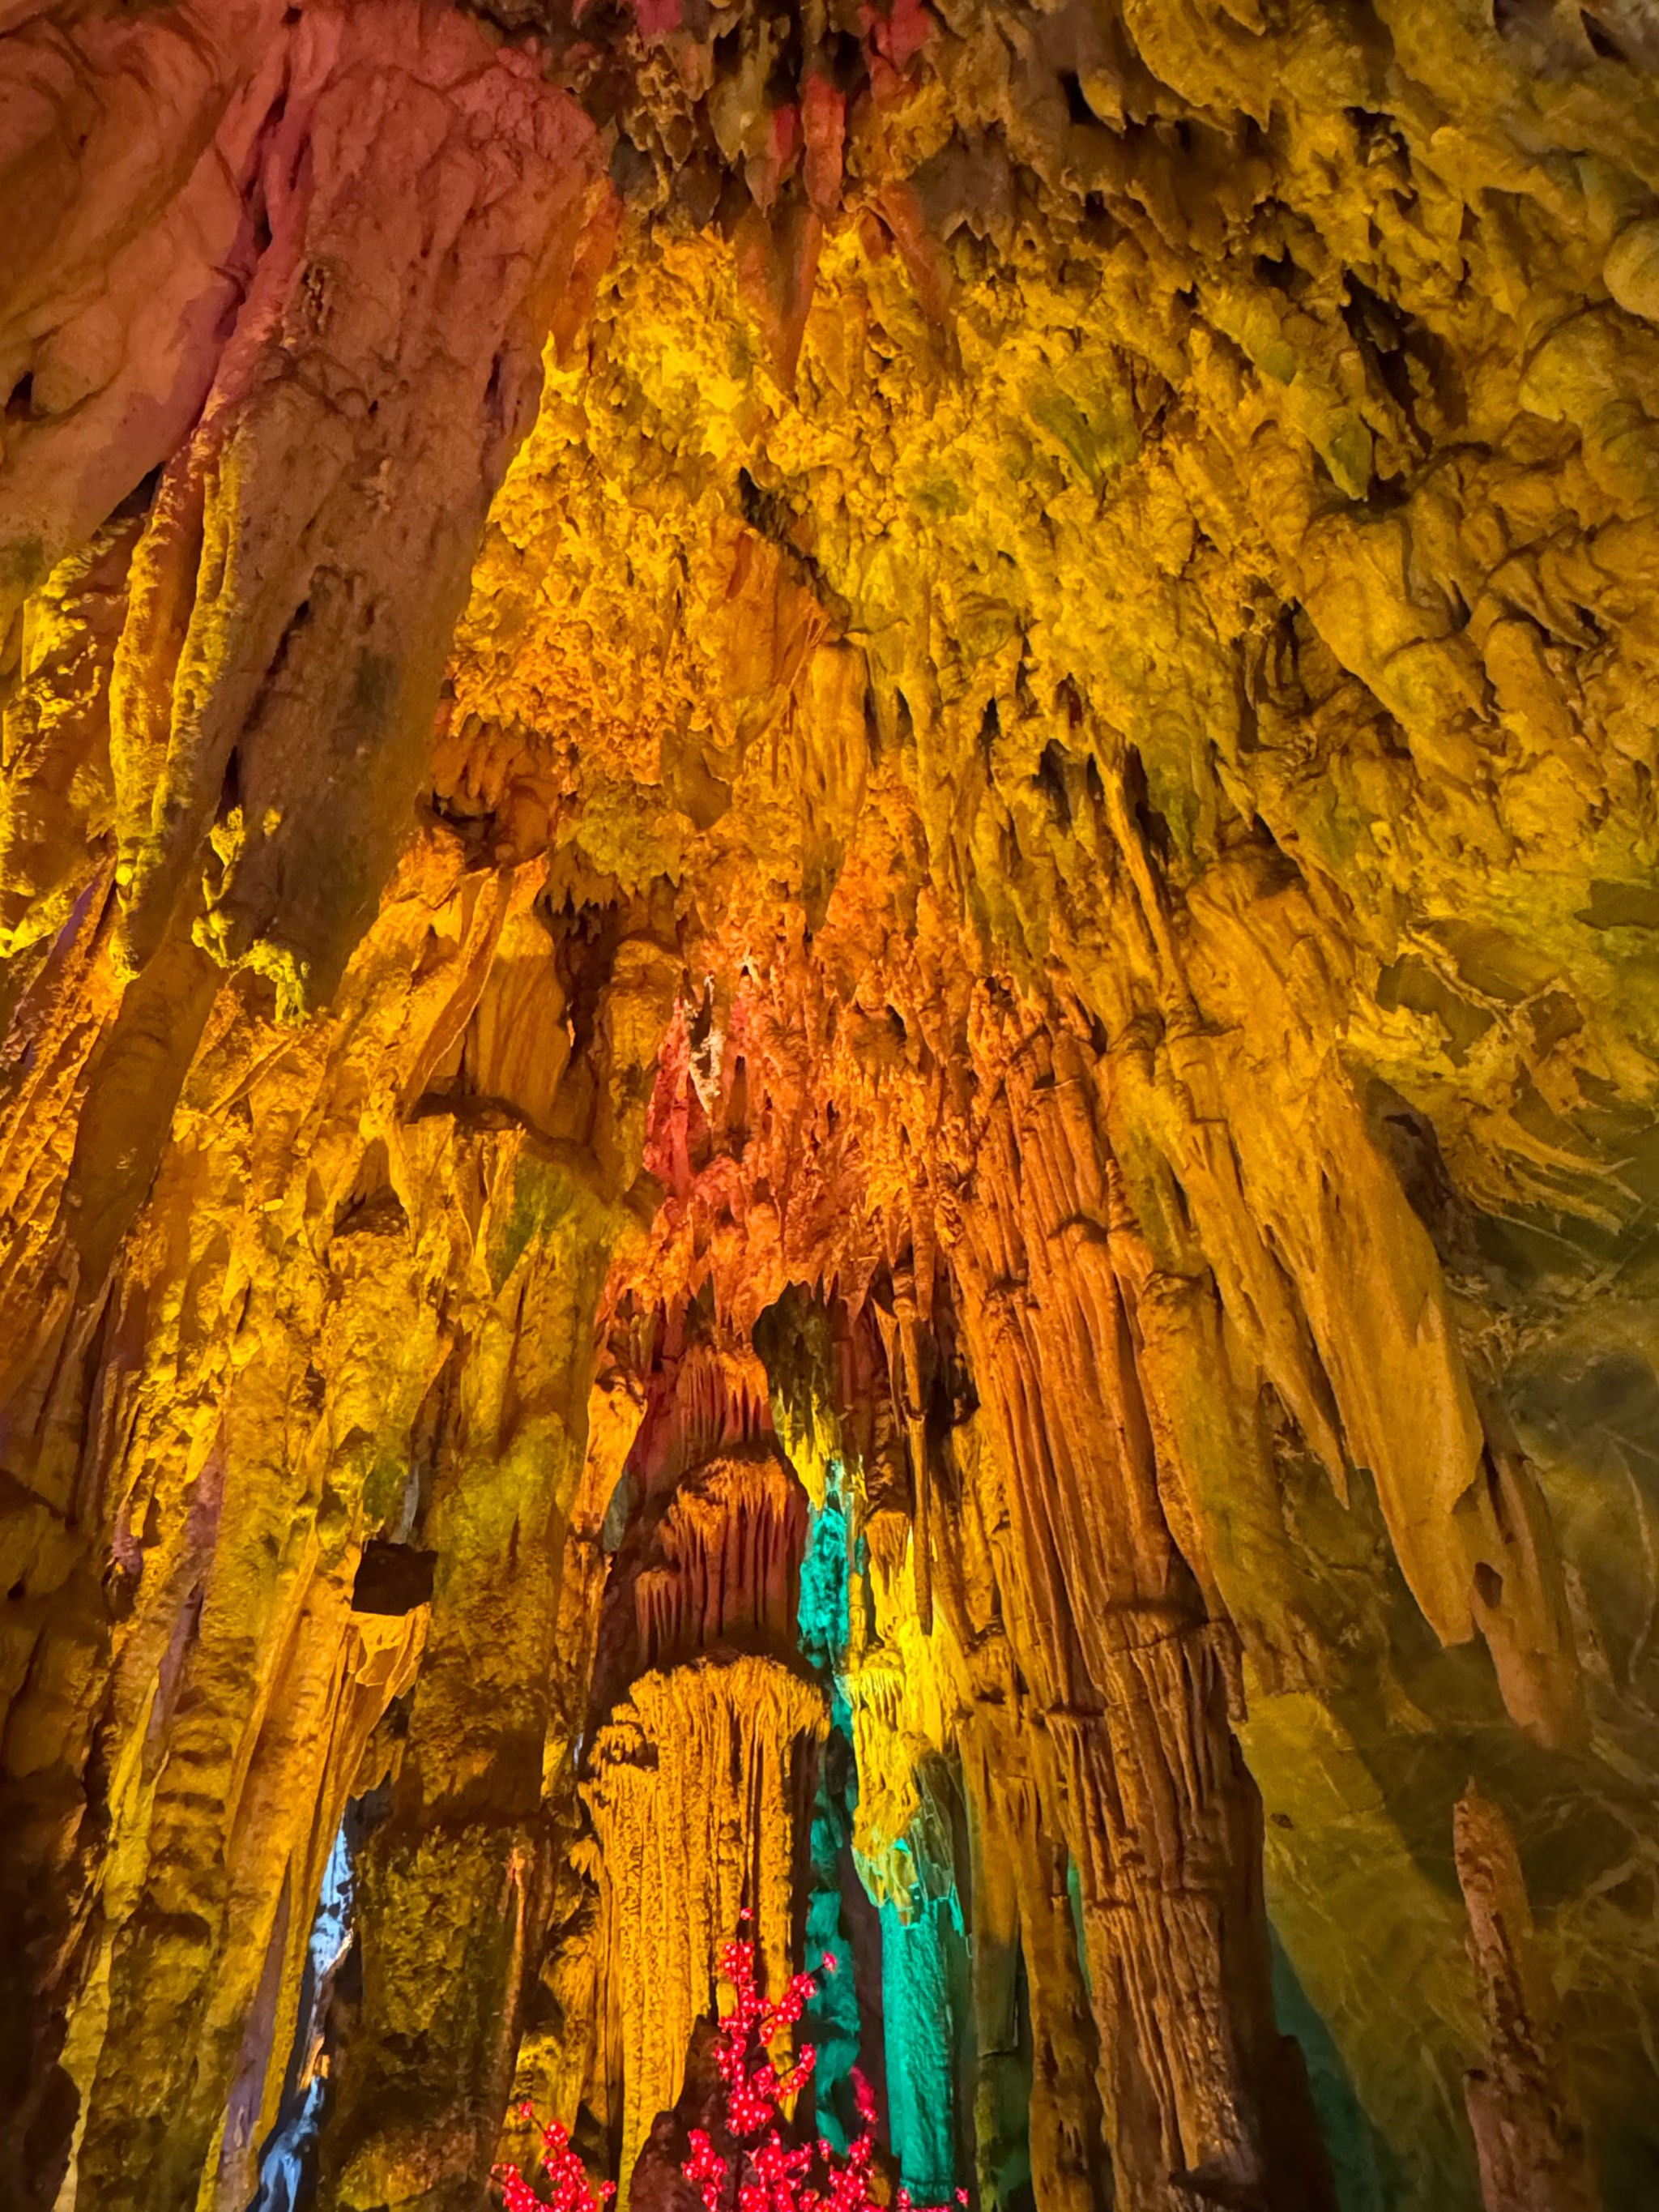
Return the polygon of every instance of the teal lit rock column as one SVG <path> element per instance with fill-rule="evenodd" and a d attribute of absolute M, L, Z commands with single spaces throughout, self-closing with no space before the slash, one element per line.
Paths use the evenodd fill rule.
<path fill-rule="evenodd" d="M 818 2051 L 814 2079 L 817 2132 L 840 2151 L 848 2148 L 853 2109 L 849 2077 L 860 2057 L 860 2021 L 852 1948 L 843 1919 L 841 1882 L 844 1852 L 850 1840 L 858 1788 L 849 1710 L 841 1674 L 849 1638 L 848 1557 L 849 1530 L 843 1499 L 842 1465 L 832 1459 L 827 1470 L 825 1504 L 814 1511 L 802 1570 L 798 1621 L 803 1654 L 830 1678 L 832 1723 L 821 1762 L 811 1832 L 811 1882 L 806 1919 L 807 1965 L 819 1976 L 819 1989 L 805 2017 L 805 2033 Z"/>
<path fill-rule="evenodd" d="M 882 1903 L 883 1990 L 890 2129 L 903 2186 L 918 2206 L 949 2205 L 955 2188 L 954 2015 L 948 1948 L 952 1936 L 960 1934 L 954 1890 L 947 1898 L 921 1898 L 908 1920 L 890 1900 Z"/>

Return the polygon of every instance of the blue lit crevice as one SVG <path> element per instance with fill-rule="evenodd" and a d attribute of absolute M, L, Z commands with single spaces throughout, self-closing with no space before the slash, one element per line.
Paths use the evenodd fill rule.
<path fill-rule="evenodd" d="M 923 1817 L 890 1856 L 881 1878 L 860 1867 L 860 1878 L 879 1913 L 882 2002 L 889 2130 L 902 2185 L 919 2205 L 949 2203 L 957 2182 L 957 1985 L 965 1975 L 964 1934 L 948 1837 L 937 1817 Z M 859 1797 L 852 1716 L 845 1672 L 850 1638 L 851 1534 L 843 1462 L 833 1457 L 825 1463 L 824 1503 L 813 1512 L 801 1577 L 799 1624 L 803 1654 L 828 1676 L 831 1686 L 831 1734 L 823 1759 L 812 1824 L 811 1890 L 807 1911 L 808 1952 L 815 1965 L 827 1954 L 836 1965 L 823 1978 L 806 2028 L 817 2046 L 817 2116 L 820 2133 L 844 2148 L 853 2113 L 848 2079 L 860 2056 L 860 2025 L 853 1956 L 841 1887 Z M 908 1870 L 901 1897 L 892 1893 L 894 1869 Z"/>
<path fill-rule="evenodd" d="M 260 2158 L 259 2182 L 248 2212 L 298 2212 L 314 2199 L 319 2138 L 326 2112 L 333 2036 L 331 2015 L 338 1978 L 353 1949 L 356 1876 L 353 1863 L 353 1830 L 360 1844 L 365 1826 L 361 1799 L 349 1806 L 329 1854 L 309 1938 L 294 2045 L 279 2115 Z"/>

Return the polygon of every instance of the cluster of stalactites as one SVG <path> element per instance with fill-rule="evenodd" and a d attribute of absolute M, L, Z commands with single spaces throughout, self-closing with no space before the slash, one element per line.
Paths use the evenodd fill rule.
<path fill-rule="evenodd" d="M 694 1342 L 676 1355 L 665 1379 L 666 1386 L 649 1406 L 631 1463 L 648 1488 L 665 1486 L 722 1454 L 756 1451 L 772 1441 L 773 1428 L 764 1370 L 754 1353 Z"/>
<path fill-rule="evenodd" d="M 676 1491 L 634 1588 L 639 1662 L 648 1669 L 676 1665 L 719 1646 L 757 1644 L 774 1650 L 788 1649 L 793 1638 L 807 1517 L 805 1495 L 789 1469 L 774 1453 L 754 1458 L 720 1457 L 702 1468 Z"/>
<path fill-rule="evenodd" d="M 751 1351 L 682 1340 L 673 1316 L 659 1327 L 657 1366 L 646 1388 L 648 1409 L 627 1467 L 635 1527 L 614 1562 L 600 1632 L 602 1688 L 584 1790 L 599 1846 L 609 2045 L 605 2060 L 611 2110 L 621 2106 L 620 2182 L 624 2194 L 651 2123 L 679 2096 L 695 2025 L 714 2008 L 715 1954 L 745 1911 L 772 1987 L 788 1979 L 797 1837 L 810 1817 L 818 1746 L 829 1728 L 827 1698 L 799 1666 L 797 1620 L 808 1500 L 774 1436 L 764 1371 Z"/>
<path fill-rule="evenodd" d="M 623 2195 L 653 2118 L 679 2098 L 693 2028 L 714 2003 L 714 1963 L 720 1943 L 747 1910 L 769 1986 L 781 1988 L 789 1977 L 796 1826 L 810 1807 L 815 1749 L 828 1729 L 828 1705 L 822 1691 L 780 1662 L 753 1654 L 726 1654 L 642 1677 L 594 1741 L 586 1798 L 601 1848 L 612 2045 L 608 2065 L 622 2082 L 622 2184 Z"/>

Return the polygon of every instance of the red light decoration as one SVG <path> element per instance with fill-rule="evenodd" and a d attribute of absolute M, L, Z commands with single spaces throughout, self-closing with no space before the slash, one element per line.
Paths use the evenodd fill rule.
<path fill-rule="evenodd" d="M 862 2129 L 842 2156 L 824 2139 L 787 2145 L 777 2124 L 781 2108 L 808 2082 L 817 2062 L 814 2045 L 805 2044 L 793 2063 L 779 2065 L 769 2049 L 783 2031 L 795 2027 L 819 1984 L 808 1972 L 793 1976 L 780 1999 L 768 2002 L 757 1985 L 755 1944 L 738 1938 L 721 1946 L 718 1967 L 734 1993 L 732 2006 L 722 2013 L 715 2056 L 724 2093 L 726 2126 L 738 2147 L 735 2162 L 719 2153 L 707 2130 L 692 2128 L 682 2174 L 696 2190 L 706 2212 L 890 2212 L 884 2200 L 872 2191 L 877 2105 L 867 2079 L 854 2067 L 852 2075 Z M 541 2132 L 550 2197 L 539 2197 L 515 2164 L 496 2167 L 505 2212 L 604 2212 L 616 2185 L 592 2184 L 560 2123 L 541 2127 L 528 2103 L 519 2109 Z M 896 2212 L 956 2212 L 954 2208 L 917 2208 L 902 2188 L 896 2194 Z M 968 2206 L 968 2191 L 957 2190 L 956 2207 Z M 835 1972 L 835 1959 L 826 1952 L 822 1971 Z"/>
<path fill-rule="evenodd" d="M 568 2130 L 556 2120 L 544 2128 L 537 2119 L 532 2107 L 527 2101 L 519 2107 L 520 2117 L 536 2127 L 544 2144 L 542 2162 L 552 2194 L 545 2198 L 540 2196 L 514 2163 L 500 2164 L 493 2172 L 501 2185 L 504 2212 L 599 2212 L 616 2194 L 616 2184 L 607 2181 L 592 2185 L 581 2158 L 570 2148 Z"/>

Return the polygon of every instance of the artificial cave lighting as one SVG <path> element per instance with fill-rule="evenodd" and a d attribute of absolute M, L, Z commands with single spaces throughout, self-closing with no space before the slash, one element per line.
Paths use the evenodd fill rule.
<path fill-rule="evenodd" d="M 1659 35 L 1647 0 L 0 0 L 0 2212 L 1644 2212 L 1659 2182 Z"/>

